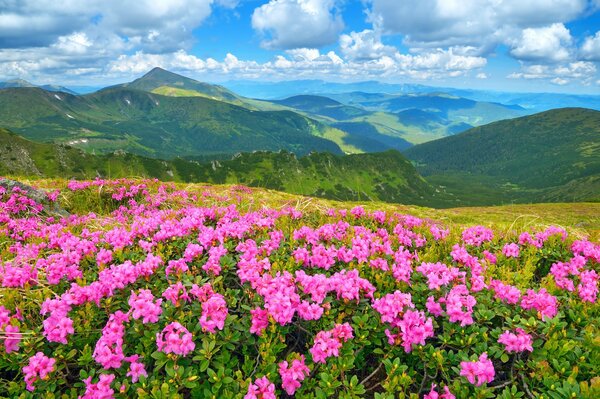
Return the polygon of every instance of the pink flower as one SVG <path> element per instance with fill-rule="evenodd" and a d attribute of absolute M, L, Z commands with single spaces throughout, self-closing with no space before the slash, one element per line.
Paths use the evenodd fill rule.
<path fill-rule="evenodd" d="M 425 395 L 423 399 L 455 399 L 455 397 L 447 386 L 444 387 L 444 393 L 440 395 L 436 390 L 437 385 L 436 384 L 432 384 L 431 389 L 429 393 Z"/>
<path fill-rule="evenodd" d="M 249 331 L 260 336 L 264 330 L 268 327 L 269 322 L 268 315 L 268 311 L 264 309 L 257 308 L 250 311 L 252 319 L 251 320 L 251 326 Z"/>
<path fill-rule="evenodd" d="M 469 382 L 474 385 L 479 386 L 483 384 L 492 382 L 495 376 L 495 372 L 492 361 L 487 358 L 487 353 L 485 352 L 480 355 L 479 360 L 470 362 L 464 361 L 460 363 L 461 368 L 460 375 L 466 377 Z"/>
<path fill-rule="evenodd" d="M 91 382 L 92 378 L 91 376 L 85 379 L 84 382 L 86 386 L 86 391 L 84 395 L 79 397 L 79 399 L 110 399 L 114 398 L 114 391 L 111 387 L 111 384 L 115 378 L 115 374 L 103 374 L 99 376 L 99 380 L 96 384 Z"/>
<path fill-rule="evenodd" d="M 156 340 L 158 350 L 165 353 L 173 353 L 179 355 L 185 356 L 192 352 L 195 348 L 195 345 L 192 339 L 192 334 L 178 322 L 172 322 L 163 329 L 161 333 L 157 333 Z"/>
<path fill-rule="evenodd" d="M 489 287 L 495 291 L 495 297 L 500 300 L 506 303 L 511 304 L 517 304 L 520 298 L 521 294 L 520 290 L 516 287 L 506 284 L 499 280 L 492 280 Z"/>
<path fill-rule="evenodd" d="M 476 226 L 465 229 L 462 234 L 462 238 L 465 243 L 469 245 L 477 246 L 478 247 L 485 242 L 490 242 L 493 238 L 493 231 L 483 226 Z"/>
<path fill-rule="evenodd" d="M 10 353 L 18 350 L 21 339 L 21 335 L 19 332 L 19 326 L 7 325 L 4 330 L 5 332 L 4 344 L 6 353 Z"/>
<path fill-rule="evenodd" d="M 154 297 L 149 289 L 141 289 L 138 295 L 132 291 L 128 302 L 132 310 L 132 316 L 135 320 L 142 318 L 142 324 L 151 323 L 157 323 L 162 311 L 161 305 L 163 299 L 159 299 L 154 302 Z"/>
<path fill-rule="evenodd" d="M 382 322 L 392 323 L 398 320 L 399 316 L 401 316 L 407 308 L 414 308 L 411 298 L 411 293 L 403 293 L 398 290 L 391 294 L 388 294 L 380 298 L 373 301 L 372 307 L 379 313 L 380 313 Z"/>
<path fill-rule="evenodd" d="M 413 344 L 425 345 L 425 339 L 434 336 L 432 318 L 426 318 L 424 312 L 420 311 L 407 310 L 398 324 L 401 331 L 400 335 L 405 352 L 411 353 Z"/>
<path fill-rule="evenodd" d="M 139 379 L 140 376 L 148 377 L 144 364 L 138 361 L 140 355 L 134 355 L 124 359 L 130 363 L 129 369 L 126 375 L 132 378 L 132 383 L 136 383 Z"/>
<path fill-rule="evenodd" d="M 533 290 L 527 290 L 527 293 L 523 297 L 521 301 L 521 307 L 526 310 L 530 309 L 534 309 L 538 311 L 543 321 L 545 319 L 554 317 L 558 311 L 558 305 L 556 297 L 553 296 L 547 292 L 545 288 L 541 288 L 538 293 Z"/>
<path fill-rule="evenodd" d="M 288 395 L 294 395 L 295 391 L 301 386 L 301 382 L 309 375 L 310 369 L 305 364 L 305 358 L 302 354 L 299 359 L 294 359 L 290 368 L 287 361 L 280 361 L 278 370 L 282 380 L 282 386 Z"/>
<path fill-rule="evenodd" d="M 39 379 L 43 380 L 47 379 L 49 374 L 54 371 L 54 367 L 56 360 L 53 358 L 46 357 L 42 352 L 37 352 L 35 355 L 29 358 L 29 362 L 27 366 L 23 367 L 24 379 L 26 383 L 27 390 L 31 391 L 35 390 L 33 384 Z"/>
<path fill-rule="evenodd" d="M 269 379 L 265 376 L 258 379 L 252 384 L 250 384 L 247 394 L 244 397 L 244 399 L 276 399 L 275 390 L 275 385 L 269 381 Z"/>
<path fill-rule="evenodd" d="M 57 342 L 67 344 L 67 335 L 74 333 L 73 320 L 65 315 L 61 314 L 52 314 L 51 316 L 43 321 L 44 332 L 43 333 L 46 338 L 49 342 Z"/>
<path fill-rule="evenodd" d="M 477 302 L 475 298 L 469 294 L 469 291 L 465 285 L 459 285 L 454 287 L 453 287 L 446 297 L 446 313 L 448 314 L 450 322 L 460 322 L 461 326 L 472 325 L 474 321 L 472 317 L 473 309 Z"/>
<path fill-rule="evenodd" d="M 202 303 L 202 314 L 200 318 L 200 326 L 211 333 L 215 333 L 216 329 L 223 330 L 228 311 L 227 304 L 224 298 L 221 294 L 213 294 L 208 300 Z"/>
<path fill-rule="evenodd" d="M 514 243 L 510 243 L 503 246 L 502 252 L 508 259 L 509 257 L 518 258 L 519 256 L 519 245 Z"/>
<path fill-rule="evenodd" d="M 578 293 L 581 299 L 588 302 L 595 303 L 597 298 L 598 292 L 598 284 L 599 276 L 595 270 L 586 270 L 580 273 L 580 283 L 578 286 Z"/>
<path fill-rule="evenodd" d="M 314 362 L 319 363 L 325 363 L 327 358 L 334 356 L 339 356 L 339 350 L 342 346 L 342 340 L 344 342 L 353 337 L 352 328 L 347 322 L 343 324 L 337 324 L 332 330 L 326 331 L 321 331 L 316 335 L 313 346 L 310 350 Z"/>
<path fill-rule="evenodd" d="M 521 328 L 516 329 L 517 334 L 512 333 L 508 331 L 508 330 L 501 334 L 497 342 L 504 344 L 507 352 L 521 352 L 526 351 L 533 352 L 532 342 L 533 343 L 532 337 L 528 334 Z"/>

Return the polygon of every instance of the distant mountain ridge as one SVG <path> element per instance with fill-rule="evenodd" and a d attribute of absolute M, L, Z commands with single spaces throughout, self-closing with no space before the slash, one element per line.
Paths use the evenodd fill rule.
<path fill-rule="evenodd" d="M 80 96 L 45 91 L 38 88 L 12 88 L 0 90 L 0 125 L 11 129 L 29 139 L 44 142 L 60 142 L 102 152 L 122 149 L 136 154 L 160 158 L 168 158 L 216 153 L 231 153 L 259 150 L 278 150 L 283 149 L 303 154 L 313 151 L 326 151 L 342 153 L 338 145 L 322 137 L 330 128 L 299 114 L 289 111 L 255 111 L 226 102 L 200 97 L 170 97 L 121 86 L 115 86 L 91 94 Z"/>
<path fill-rule="evenodd" d="M 466 186 L 469 181 L 495 187 L 508 198 L 519 200 L 555 200 L 559 199 L 600 200 L 600 111 L 581 108 L 562 108 L 514 119 L 501 121 L 474 128 L 462 133 L 407 149 L 404 153 L 424 176 L 438 183 L 456 181 Z M 590 185 L 597 187 L 596 194 L 590 193 Z"/>
<path fill-rule="evenodd" d="M 0 82 L 0 89 L 8 88 L 25 87 L 37 87 L 47 91 L 59 92 L 63 92 L 74 95 L 77 95 L 77 93 L 63 86 L 55 85 L 35 85 L 25 80 L 21 79 L 12 79 L 4 82 Z"/>
<path fill-rule="evenodd" d="M 166 181 L 241 184 L 339 200 L 375 200 L 416 204 L 425 204 L 435 194 L 434 190 L 416 171 L 409 161 L 398 152 L 390 151 L 382 153 L 339 156 L 328 153 L 315 153 L 302 157 L 286 152 L 260 152 L 239 154 L 228 160 L 205 162 L 197 162 L 176 158 L 170 161 L 144 157 L 119 151 L 109 154 L 93 155 L 69 146 L 31 142 L 5 129 L 0 128 L 0 175 L 34 176 L 71 178 L 120 177 L 154 177 Z"/>

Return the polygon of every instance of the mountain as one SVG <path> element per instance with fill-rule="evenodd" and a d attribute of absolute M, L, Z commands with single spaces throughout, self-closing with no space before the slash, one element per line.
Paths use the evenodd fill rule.
<path fill-rule="evenodd" d="M 345 105 L 339 102 L 323 96 L 305 95 L 298 95 L 282 100 L 273 100 L 271 102 L 300 110 L 316 115 L 332 119 L 338 121 L 342 121 L 370 114 L 369 112 L 361 108 Z"/>
<path fill-rule="evenodd" d="M 44 85 L 38 86 L 31 83 L 25 80 L 21 79 L 14 79 L 3 82 L 0 82 L 0 89 L 8 88 L 25 87 L 38 87 L 44 90 L 48 91 L 59 92 L 63 92 L 71 94 L 76 95 L 77 93 L 65 87 L 56 85 Z"/>
<path fill-rule="evenodd" d="M 370 93 L 357 92 L 339 95 L 333 95 L 332 98 L 347 104 L 360 106 L 368 110 L 396 113 L 412 109 L 416 109 L 432 113 L 445 120 L 446 124 L 459 123 L 465 123 L 475 126 L 490 123 L 494 121 L 525 115 L 526 110 L 517 105 L 506 105 L 498 103 L 482 102 L 443 93 L 435 93 L 374 96 Z M 400 117 L 400 123 L 404 121 Z"/>
<path fill-rule="evenodd" d="M 582 107 L 600 110 L 600 95 L 594 95 L 559 93 L 520 93 L 489 90 L 465 89 L 446 87 L 437 87 L 418 84 L 393 84 L 374 81 L 340 83 L 317 80 L 296 80 L 294 81 L 268 82 L 250 81 L 237 81 L 225 82 L 225 86 L 239 94 L 247 97 L 269 99 L 280 99 L 300 94 L 321 95 L 338 99 L 343 103 L 348 102 L 331 95 L 344 95 L 355 92 L 370 93 L 374 96 L 389 95 L 443 93 L 480 102 L 500 103 L 506 105 L 516 105 L 527 110 L 527 114 L 531 114 L 561 107 Z"/>
<path fill-rule="evenodd" d="M 288 152 L 260 152 L 239 154 L 229 160 L 205 162 L 196 162 L 178 158 L 168 161 L 144 157 L 119 151 L 109 154 L 93 155 L 72 147 L 64 145 L 31 142 L 5 129 L 0 129 L 0 175 L 76 178 L 110 177 L 114 178 L 133 176 L 158 178 L 167 181 L 241 184 L 339 200 L 376 200 L 417 204 L 427 204 L 436 194 L 433 188 L 418 174 L 410 162 L 398 152 L 390 151 L 382 153 L 339 156 L 328 153 L 312 153 L 302 158 Z"/>
<path fill-rule="evenodd" d="M 268 82 L 254 81 L 232 81 L 224 83 L 226 87 L 241 95 L 252 98 L 260 98 L 272 100 L 283 99 L 291 96 L 303 94 L 322 95 L 325 93 L 345 93 L 358 91 L 365 92 L 395 94 L 432 91 L 432 87 L 416 84 L 392 84 L 373 81 L 351 82 L 342 83 L 317 80 L 293 80 L 291 81 Z"/>
<path fill-rule="evenodd" d="M 483 186 L 503 199 L 519 201 L 544 200 L 600 200 L 600 190 L 590 190 L 591 187 L 600 188 L 600 111 L 581 108 L 562 108 L 514 119 L 497 122 L 471 129 L 463 133 L 413 147 L 405 151 L 405 155 L 414 162 L 420 172 L 431 182 L 448 186 L 458 195 L 469 196 L 475 186 Z"/>
<path fill-rule="evenodd" d="M 156 177 L 162 180 L 179 180 L 177 172 L 170 163 L 161 160 L 147 158 L 121 152 L 114 154 L 93 155 L 73 147 L 57 144 L 38 143 L 27 140 L 6 129 L 0 128 L 0 175 L 37 177 L 84 178 L 90 179 L 98 176 L 111 178 L 134 176 Z"/>
<path fill-rule="evenodd" d="M 221 86 L 201 82 L 163 69 L 156 67 L 141 77 L 129 83 L 118 85 L 117 87 L 132 89 L 150 92 L 167 96 L 184 97 L 192 97 L 197 96 L 231 103 L 240 105 L 244 102 L 236 94 Z"/>
<path fill-rule="evenodd" d="M 202 97 L 172 97 L 155 94 L 126 87 L 118 86 L 81 96 L 49 92 L 36 88 L 12 88 L 0 90 L 0 125 L 9 128 L 29 139 L 42 142 L 59 142 L 77 146 L 92 151 L 106 152 L 121 149 L 141 155 L 167 159 L 176 157 L 217 154 L 232 154 L 245 151 L 283 149 L 303 154 L 313 151 L 326 151 L 342 153 L 338 145 L 318 135 L 325 136 L 332 128 L 290 111 L 255 111 L 225 102 Z"/>

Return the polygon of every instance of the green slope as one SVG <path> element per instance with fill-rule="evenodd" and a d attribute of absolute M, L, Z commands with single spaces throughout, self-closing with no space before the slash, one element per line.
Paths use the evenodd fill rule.
<path fill-rule="evenodd" d="M 519 201 L 544 200 L 599 200 L 599 194 L 592 187 L 599 188 L 600 164 L 600 111 L 578 108 L 566 108 L 548 111 L 530 116 L 497 122 L 472 129 L 464 133 L 416 146 L 407 150 L 405 154 L 430 181 L 446 185 L 457 194 L 466 197 L 478 186 L 489 189 L 488 197 Z"/>
<path fill-rule="evenodd" d="M 0 129 L 0 175 L 38 176 L 72 178 L 117 177 L 154 177 L 164 180 L 186 182 L 236 183 L 279 190 L 297 194 L 308 195 L 340 200 L 374 200 L 424 205 L 431 204 L 436 197 L 435 191 L 416 171 L 410 162 L 398 152 L 390 151 L 382 153 L 339 156 L 327 153 L 313 153 L 302 158 L 288 152 L 260 152 L 239 154 L 230 160 L 203 162 L 190 161 L 179 158 L 167 161 L 143 157 L 119 151 L 109 154 L 93 155 L 71 147 L 62 145 L 31 142 L 5 129 Z"/>
<path fill-rule="evenodd" d="M 150 92 L 158 90 L 160 94 L 176 96 L 203 96 L 214 100 L 218 100 L 233 103 L 242 104 L 241 98 L 234 93 L 221 86 L 202 82 L 176 74 L 158 67 L 156 67 L 141 77 L 131 82 L 117 86 L 122 87 Z M 168 91 L 167 88 L 172 88 L 172 91 Z"/>
<path fill-rule="evenodd" d="M 224 153 L 231 154 L 244 151 L 283 149 L 303 154 L 313 151 L 341 152 L 336 144 L 317 135 L 322 133 L 327 127 L 291 111 L 255 111 L 224 102 L 201 97 L 170 97 L 122 87 L 114 87 L 84 96 L 74 96 L 63 93 L 50 93 L 37 88 L 16 88 L 0 90 L 0 125 L 7 127 L 31 140 L 46 142 L 62 142 L 90 150 L 105 152 L 120 149 L 142 155 L 165 158 Z"/>
<path fill-rule="evenodd" d="M 275 100 L 271 102 L 296 109 L 316 115 L 332 119 L 336 121 L 343 121 L 369 114 L 369 112 L 359 107 L 348 106 L 326 97 L 311 95 L 298 95 L 282 100 Z"/>

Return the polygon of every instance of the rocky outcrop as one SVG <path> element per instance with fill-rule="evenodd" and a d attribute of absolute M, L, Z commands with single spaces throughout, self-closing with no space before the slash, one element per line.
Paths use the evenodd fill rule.
<path fill-rule="evenodd" d="M 38 189 L 20 182 L 2 177 L 0 177 L 0 187 L 4 187 L 10 193 L 16 186 L 23 191 L 27 197 L 42 205 L 45 213 L 51 216 L 68 217 L 70 214 L 54 202 L 51 202 L 48 197 L 46 191 Z"/>

